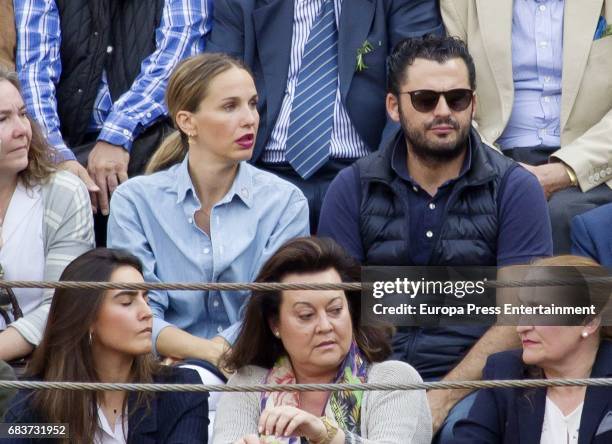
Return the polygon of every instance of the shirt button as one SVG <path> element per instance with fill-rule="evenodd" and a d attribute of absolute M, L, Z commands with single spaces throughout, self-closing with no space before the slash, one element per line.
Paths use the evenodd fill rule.
<path fill-rule="evenodd" d="M 129 136 L 130 134 L 129 130 L 125 129 L 124 128 L 123 133 L 124 135 Z"/>
<path fill-rule="evenodd" d="M 220 333 L 223 331 L 223 327 L 222 326 L 218 326 L 217 328 L 217 332 Z"/>
<path fill-rule="evenodd" d="M 539 10 L 543 12 L 544 11 L 546 10 L 546 6 L 544 5 L 540 5 L 539 8 Z"/>
<path fill-rule="evenodd" d="M 550 98 L 549 96 L 545 96 L 543 100 L 544 100 L 545 104 L 546 103 L 550 102 Z"/>
<path fill-rule="evenodd" d="M 612 167 L 608 167 L 607 169 L 606 167 L 606 171 L 607 175 L 611 175 L 612 173 Z"/>
<path fill-rule="evenodd" d="M 216 299 L 213 303 L 214 308 L 215 307 L 218 307 L 219 305 L 219 303 Z"/>
<path fill-rule="evenodd" d="M 194 218 L 190 217 L 187 219 L 189 224 L 192 224 L 193 223 L 193 219 Z"/>
<path fill-rule="evenodd" d="M 83 92 L 83 91 L 80 87 L 77 91 L 78 94 L 82 94 Z"/>
<path fill-rule="evenodd" d="M 426 233 L 426 237 L 428 238 L 432 238 L 433 236 L 433 232 L 430 230 L 429 229 Z"/>
<path fill-rule="evenodd" d="M 550 82 L 551 78 L 550 76 L 545 76 L 544 79 L 545 82 Z"/>
<path fill-rule="evenodd" d="M 548 42 L 546 41 L 541 41 L 540 44 L 540 46 L 544 48 L 548 46 Z"/>
<path fill-rule="evenodd" d="M 93 33 L 94 37 L 98 37 L 99 33 L 96 31 Z"/>
<path fill-rule="evenodd" d="M 418 192 L 419 190 L 420 189 L 416 186 L 413 186 L 413 190 L 414 192 Z"/>
<path fill-rule="evenodd" d="M 209 254 L 210 253 L 210 249 L 208 248 L 204 248 L 203 252 L 206 254 Z"/>
<path fill-rule="evenodd" d="M 437 207 L 436 206 L 434 203 L 430 203 L 429 205 L 429 209 L 432 210 L 433 210 Z"/>
<path fill-rule="evenodd" d="M 113 52 L 114 48 L 111 46 L 107 46 L 106 50 L 107 54 L 111 54 Z"/>
<path fill-rule="evenodd" d="M 594 176 L 593 175 L 595 181 L 597 181 L 601 178 L 600 177 L 599 173 L 595 173 Z"/>
<path fill-rule="evenodd" d="M 146 115 L 147 118 L 151 118 L 152 114 L 149 112 L 147 112 Z"/>

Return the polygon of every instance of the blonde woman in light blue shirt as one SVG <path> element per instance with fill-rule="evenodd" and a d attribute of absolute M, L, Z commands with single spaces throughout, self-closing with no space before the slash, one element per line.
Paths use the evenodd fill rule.
<path fill-rule="evenodd" d="M 261 265 L 288 239 L 309 234 L 307 201 L 299 189 L 270 173 L 259 170 L 246 162 L 251 158 L 258 128 L 257 93 L 252 76 L 241 62 L 221 54 L 202 54 L 186 60 L 177 67 L 170 79 L 166 96 L 169 112 L 178 131 L 164 142 L 148 166 L 149 175 L 132 179 L 121 185 L 113 194 L 108 230 L 108 243 L 110 247 L 127 249 L 142 260 L 145 280 L 155 282 L 248 282 L 254 279 Z M 240 310 L 249 295 L 245 292 L 207 291 L 152 291 L 149 297 L 154 316 L 153 343 L 158 354 L 177 360 L 192 358 L 204 360 L 216 365 L 222 352 L 231 345 L 239 329 Z"/>

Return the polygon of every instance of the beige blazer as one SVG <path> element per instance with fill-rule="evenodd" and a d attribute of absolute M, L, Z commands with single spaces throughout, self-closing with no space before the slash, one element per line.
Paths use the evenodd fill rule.
<path fill-rule="evenodd" d="M 594 41 L 593 37 L 600 15 L 605 16 L 608 23 L 612 25 L 612 0 L 565 0 L 563 39 L 562 97 L 561 116 L 561 148 L 552 155 L 563 161 L 575 171 L 581 190 L 587 191 L 604 182 L 612 189 L 612 35 Z M 478 104 L 475 118 L 479 131 L 485 140 L 493 142 L 502 134 L 512 111 L 514 95 L 512 69 L 511 36 L 513 9 L 513 0 L 440 0 L 443 19 L 449 35 L 457 36 L 466 41 L 476 66 L 477 96 Z"/>

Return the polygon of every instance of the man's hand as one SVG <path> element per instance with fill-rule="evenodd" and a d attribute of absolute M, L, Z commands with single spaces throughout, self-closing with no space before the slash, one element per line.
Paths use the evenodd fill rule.
<path fill-rule="evenodd" d="M 78 161 L 74 160 L 67 160 L 69 161 L 64 161 L 58 164 L 58 168 L 68 171 L 80 178 L 81 180 L 86 186 L 90 194 L 92 203 L 92 209 L 94 213 L 97 212 L 97 208 L 93 204 L 93 200 L 95 193 L 99 193 L 100 189 L 92 179 L 89 175 L 87 171 Z"/>
<path fill-rule="evenodd" d="M 545 193 L 546 199 L 550 198 L 552 194 L 556 192 L 571 186 L 571 181 L 563 163 L 558 162 L 536 166 L 532 166 L 527 164 L 521 163 L 523 167 L 536 176 Z"/>
<path fill-rule="evenodd" d="M 113 145 L 103 141 L 98 141 L 90 153 L 88 159 L 88 171 L 99 188 L 99 192 L 92 197 L 92 207 L 101 210 L 102 215 L 108 215 L 109 211 L 109 196 L 117 187 L 121 183 L 125 182 L 128 178 L 127 171 L 129 160 L 129 154 L 127 150 L 122 147 Z"/>
<path fill-rule="evenodd" d="M 439 430 L 443 424 L 450 410 L 455 405 L 448 395 L 449 390 L 431 390 L 427 392 L 428 403 L 430 407 L 432 418 L 433 434 L 435 435 Z"/>

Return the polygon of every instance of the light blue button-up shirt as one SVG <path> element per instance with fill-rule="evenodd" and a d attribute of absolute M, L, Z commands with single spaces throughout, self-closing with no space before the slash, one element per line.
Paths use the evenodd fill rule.
<path fill-rule="evenodd" d="M 153 282 L 252 282 L 264 262 L 287 240 L 309 234 L 307 200 L 298 188 L 270 173 L 260 170 L 245 162 L 241 163 L 236 177 L 229 191 L 210 211 L 210 237 L 196 225 L 194 214 L 201 207 L 188 171 L 188 156 L 183 162 L 168 169 L 151 175 L 132 178 L 117 188 L 112 196 L 107 241 L 109 247 L 125 249 L 134 254 L 142 261 L 145 281 Z M 238 332 L 241 311 L 249 292 L 209 291 L 153 291 L 149 293 L 154 318 L 153 327 L 153 345 L 163 327 L 173 325 L 198 337 L 209 338 L 220 335 L 232 344 Z"/>
<path fill-rule="evenodd" d="M 563 24 L 564 0 L 515 0 L 514 5 L 512 29 L 512 57 L 514 88 L 515 92 L 512 112 L 505 130 L 497 141 L 502 148 L 529 147 L 537 146 L 560 147 L 561 84 L 562 76 Z"/>

